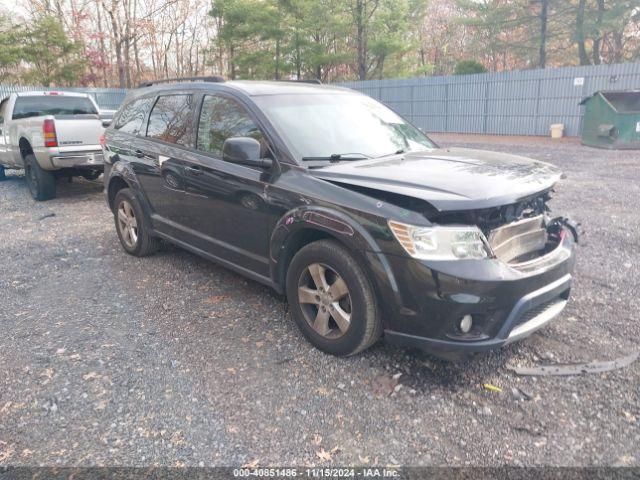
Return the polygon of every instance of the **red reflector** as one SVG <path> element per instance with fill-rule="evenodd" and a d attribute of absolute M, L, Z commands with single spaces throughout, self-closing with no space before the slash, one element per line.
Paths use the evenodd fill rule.
<path fill-rule="evenodd" d="M 58 145 L 57 140 L 54 120 L 50 119 L 45 119 L 43 124 L 43 128 L 44 146 L 47 147 L 57 147 Z"/>
<path fill-rule="evenodd" d="M 104 147 L 106 142 L 105 140 L 105 136 L 103 133 L 99 138 L 99 144 L 103 147 Z"/>

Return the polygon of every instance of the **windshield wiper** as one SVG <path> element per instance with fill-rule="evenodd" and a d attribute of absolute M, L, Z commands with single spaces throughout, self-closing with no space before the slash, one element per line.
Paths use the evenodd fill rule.
<path fill-rule="evenodd" d="M 302 161 L 328 161 L 334 163 L 342 161 L 369 159 L 373 157 L 362 153 L 355 153 L 332 154 L 329 156 L 312 156 L 302 157 Z"/>
<path fill-rule="evenodd" d="M 382 158 L 390 156 L 395 155 L 406 153 L 406 150 L 404 149 L 400 149 L 392 153 L 386 154 L 376 157 L 374 158 Z"/>

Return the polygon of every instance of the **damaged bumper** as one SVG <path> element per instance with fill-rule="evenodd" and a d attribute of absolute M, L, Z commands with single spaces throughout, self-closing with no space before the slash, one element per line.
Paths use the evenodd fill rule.
<path fill-rule="evenodd" d="M 543 255 L 531 260 L 509 265 L 499 259 L 437 262 L 427 262 L 398 257 L 390 258 L 389 264 L 398 286 L 395 298 L 399 304 L 386 311 L 385 337 L 390 343 L 422 349 L 449 359 L 484 350 L 494 349 L 526 337 L 546 325 L 563 311 L 570 294 L 578 227 L 564 219 L 556 219 L 554 224 L 559 237 L 558 244 Z M 473 326 L 466 333 L 461 330 L 461 318 L 471 316 Z"/>

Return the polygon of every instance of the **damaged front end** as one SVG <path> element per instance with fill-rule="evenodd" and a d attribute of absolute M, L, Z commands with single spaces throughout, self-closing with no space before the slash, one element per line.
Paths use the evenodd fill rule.
<path fill-rule="evenodd" d="M 407 332 L 387 331 L 389 341 L 402 345 L 417 346 L 445 358 L 455 358 L 460 355 L 495 348 L 526 337 L 544 326 L 561 313 L 568 301 L 579 226 L 566 218 L 552 216 L 547 205 L 550 195 L 550 190 L 512 204 L 485 209 L 443 212 L 429 211 L 425 216 L 434 226 L 451 227 L 465 225 L 479 228 L 486 246 L 487 256 L 454 260 L 424 259 L 417 265 L 397 260 L 394 270 L 407 269 L 411 274 L 402 274 L 401 282 L 405 285 L 433 285 L 435 295 L 423 296 L 418 289 L 413 289 L 413 298 L 403 297 L 404 312 L 409 312 L 404 321 L 403 329 Z"/>
<path fill-rule="evenodd" d="M 488 247 L 496 258 L 512 268 L 525 272 L 543 268 L 566 260 L 568 254 L 566 249 L 559 248 L 565 243 L 567 234 L 573 237 L 568 240 L 578 244 L 580 225 L 564 217 L 552 217 L 547 204 L 551 197 L 550 190 L 513 204 L 488 209 L 446 212 L 436 212 L 428 217 L 431 222 L 442 225 L 455 224 L 467 224 L 476 225 L 484 234 Z"/>

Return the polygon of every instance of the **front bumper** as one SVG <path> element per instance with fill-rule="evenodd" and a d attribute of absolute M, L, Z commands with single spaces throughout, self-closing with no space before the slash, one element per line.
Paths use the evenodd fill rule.
<path fill-rule="evenodd" d="M 442 357 L 449 358 L 497 348 L 526 337 L 546 325 L 561 313 L 569 298 L 575 254 L 574 236 L 567 229 L 557 249 L 533 262 L 513 268 L 497 260 L 439 262 L 424 262 L 406 258 L 388 256 L 390 271 L 397 289 L 392 292 L 387 290 L 383 305 L 385 320 L 385 339 L 391 343 L 403 346 L 416 347 Z M 465 315 L 472 315 L 474 327 L 466 334 L 459 330 L 459 321 Z"/>

